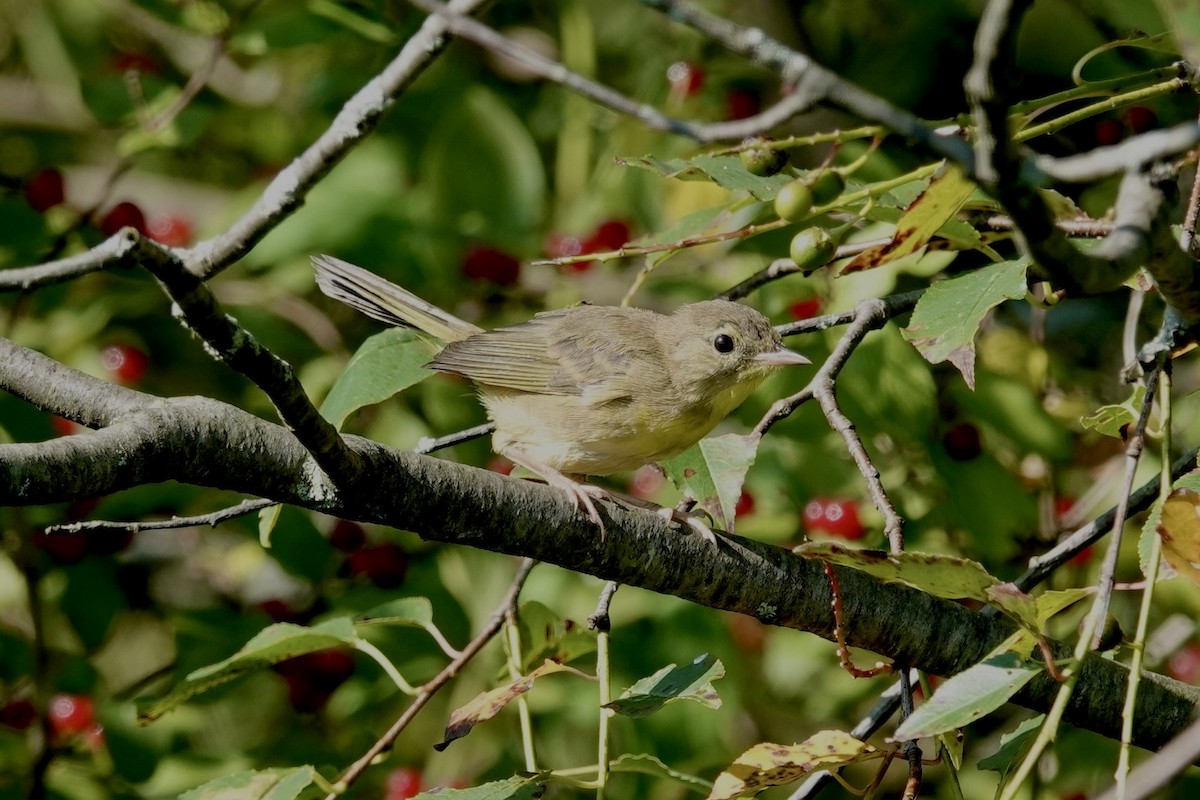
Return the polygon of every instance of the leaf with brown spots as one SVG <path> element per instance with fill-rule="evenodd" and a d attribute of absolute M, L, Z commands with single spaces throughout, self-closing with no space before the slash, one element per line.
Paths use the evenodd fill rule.
<path fill-rule="evenodd" d="M 890 241 L 862 252 L 842 268 L 841 275 L 871 269 L 912 254 L 925 247 L 942 226 L 952 220 L 975 189 L 975 185 L 956 167 L 949 167 L 934 179 L 926 190 L 911 204 L 897 222 L 895 231 Z"/>
<path fill-rule="evenodd" d="M 1157 530 L 1162 542 L 1163 557 L 1172 568 L 1196 583 L 1200 583 L 1200 494 L 1190 489 L 1181 488 L 1173 491 L 1164 502 L 1161 517 Z"/>
<path fill-rule="evenodd" d="M 850 764 L 880 757 L 880 751 L 845 732 L 836 730 L 823 730 L 800 743 L 791 745 L 760 743 L 747 750 L 719 775 L 707 800 L 729 800 L 755 794 L 768 788 L 791 783 L 815 771 L 833 769 Z"/>
<path fill-rule="evenodd" d="M 505 685 L 479 695 L 465 705 L 452 712 L 444 734 L 444 740 L 433 747 L 440 752 L 452 742 L 467 735 L 475 725 L 487 721 L 495 716 L 512 701 L 529 691 L 538 677 L 557 672 L 575 670 L 547 660 L 538 668 Z"/>
<path fill-rule="evenodd" d="M 718 527 L 729 532 L 733 531 L 734 511 L 741 494 L 746 474 L 756 458 L 760 436 L 728 434 L 704 439 L 681 454 L 662 462 L 662 466 L 675 486 L 695 499 L 700 507 L 709 512 Z"/>

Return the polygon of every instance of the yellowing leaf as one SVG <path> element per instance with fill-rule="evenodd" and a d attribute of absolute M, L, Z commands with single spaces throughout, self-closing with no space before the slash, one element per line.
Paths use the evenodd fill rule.
<path fill-rule="evenodd" d="M 815 771 L 831 769 L 877 757 L 877 749 L 843 731 L 825 730 L 813 735 L 801 743 L 790 745 L 759 743 L 745 752 L 717 778 L 707 800 L 729 800 L 757 793 L 767 788 L 791 783 Z"/>
<path fill-rule="evenodd" d="M 1200 583 L 1200 494 L 1190 489 L 1182 488 L 1173 491 L 1164 502 L 1160 521 L 1157 530 L 1162 542 L 1163 557 L 1172 568 L 1191 579 L 1195 583 Z"/>

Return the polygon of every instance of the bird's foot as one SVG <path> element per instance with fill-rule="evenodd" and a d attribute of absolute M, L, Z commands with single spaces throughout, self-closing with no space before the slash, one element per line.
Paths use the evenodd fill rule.
<path fill-rule="evenodd" d="M 673 508 L 659 507 L 656 513 L 661 516 L 669 522 L 680 522 L 714 545 L 718 544 L 717 537 L 708 525 L 700 519 L 699 515 Z"/>

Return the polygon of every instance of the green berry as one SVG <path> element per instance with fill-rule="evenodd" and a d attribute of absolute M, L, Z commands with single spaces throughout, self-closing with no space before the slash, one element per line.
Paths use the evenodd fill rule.
<path fill-rule="evenodd" d="M 741 163 L 746 170 L 755 175 L 765 177 L 777 174 L 788 164 L 789 157 L 786 151 L 773 149 L 765 147 L 754 147 L 740 151 L 739 156 Z"/>
<path fill-rule="evenodd" d="M 825 230 L 818 227 L 810 227 L 799 232 L 792 239 L 789 250 L 789 255 L 801 271 L 807 273 L 815 270 L 823 266 L 833 258 L 837 250 L 838 242 Z"/>
<path fill-rule="evenodd" d="M 801 180 L 795 180 L 781 188 L 776 195 L 774 203 L 774 208 L 779 217 L 790 222 L 799 222 L 810 216 L 814 201 L 813 193 L 810 187 Z"/>
<path fill-rule="evenodd" d="M 839 172 L 831 170 L 825 170 L 820 173 L 812 180 L 811 187 L 815 205 L 824 205 L 831 202 L 840 196 L 845 188 L 845 181 Z"/>

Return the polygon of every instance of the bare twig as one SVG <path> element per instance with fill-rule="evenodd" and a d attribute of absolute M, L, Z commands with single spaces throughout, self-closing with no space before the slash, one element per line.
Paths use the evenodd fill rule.
<path fill-rule="evenodd" d="M 233 506 L 205 514 L 183 517 L 174 517 L 164 520 L 136 521 L 127 521 L 87 520 L 48 526 L 44 531 L 48 534 L 66 534 L 100 530 L 116 530 L 137 533 L 141 531 L 174 529 L 203 526 L 215 527 L 222 522 L 252 513 L 276 504 L 274 501 L 263 499 L 244 500 Z"/>
<path fill-rule="evenodd" d="M 495 429 L 495 424 L 490 422 L 437 438 L 423 437 L 412 450 L 416 453 L 426 454 L 477 438 L 491 434 Z"/>
<path fill-rule="evenodd" d="M 358 779 L 378 756 L 391 748 L 396 739 L 434 695 L 459 673 L 500 630 L 515 608 L 519 595 L 530 572 L 537 562 L 526 557 L 522 562 L 505 596 L 482 630 L 464 647 L 459 655 L 429 681 L 422 685 L 410 705 L 389 729 L 357 760 L 342 774 L 336 785 L 337 791 L 330 793 L 325 800 L 337 800 L 344 791 Z"/>

